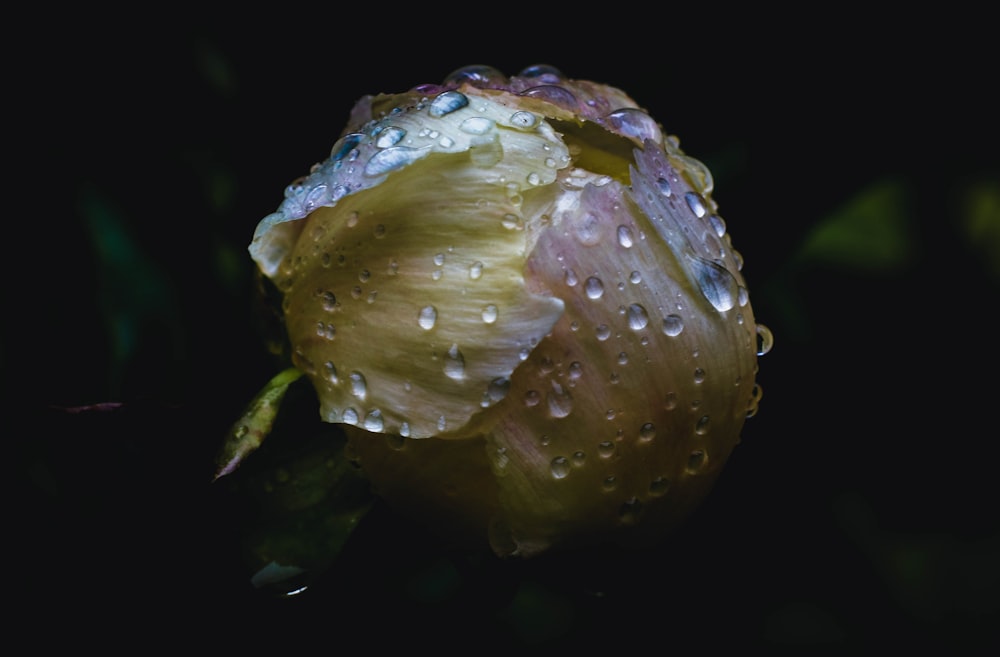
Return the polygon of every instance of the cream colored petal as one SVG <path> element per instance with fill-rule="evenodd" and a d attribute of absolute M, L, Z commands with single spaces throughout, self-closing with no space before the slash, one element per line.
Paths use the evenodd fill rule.
<path fill-rule="evenodd" d="M 498 552 L 530 555 L 557 544 L 614 537 L 626 541 L 658 534 L 689 512 L 709 488 L 738 439 L 748 409 L 754 400 L 755 328 L 752 313 L 736 283 L 732 305 L 720 304 L 716 279 L 740 281 L 726 240 L 715 233 L 707 213 L 700 218 L 684 199 L 694 190 L 658 146 L 648 143 L 632 173 L 631 187 L 597 176 L 580 190 L 569 184 L 550 209 L 553 225 L 538 238 L 528 263 L 528 283 L 563 299 L 567 307 L 559 322 L 514 374 L 507 399 L 489 413 L 495 421 L 488 438 L 502 507 L 493 539 Z M 672 182 L 673 204 L 644 196 L 656 192 L 660 176 Z M 726 274 L 705 274 L 699 257 Z"/>
<path fill-rule="evenodd" d="M 403 164 L 386 173 L 382 182 L 339 199 L 335 206 L 315 208 L 303 221 L 298 239 L 272 278 L 284 294 L 284 313 L 297 364 L 311 378 L 319 394 L 323 419 L 416 438 L 455 434 L 477 413 L 504 398 L 512 371 L 545 336 L 562 313 L 562 300 L 526 290 L 523 273 L 529 241 L 538 231 L 539 216 L 525 217 L 521 206 L 546 191 L 569 156 L 553 131 L 539 117 L 512 118 L 513 111 L 486 99 L 474 99 L 467 106 L 445 115 L 450 119 L 411 124 L 393 115 L 390 125 L 418 132 L 437 126 L 437 140 L 445 139 L 445 126 L 453 127 L 448 143 L 457 144 L 462 134 L 466 150 L 460 152 L 429 150 L 419 161 Z M 396 147 L 384 142 L 383 155 Z"/>

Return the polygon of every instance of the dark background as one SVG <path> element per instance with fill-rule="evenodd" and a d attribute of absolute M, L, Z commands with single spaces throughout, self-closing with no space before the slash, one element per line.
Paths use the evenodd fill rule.
<path fill-rule="evenodd" d="M 42 646 L 70 635 L 76 646 L 191 646 L 240 649 L 271 640 L 294 649 L 491 647 L 712 648 L 966 649 L 998 644 L 1000 555 L 994 451 L 998 353 L 994 315 L 1000 289 L 1000 167 L 991 53 L 970 24 L 792 23 L 789 29 L 765 28 L 775 17 L 749 16 L 723 30 L 720 17 L 650 20 L 608 13 L 581 28 L 537 14 L 459 19 L 429 5 L 417 12 L 291 13 L 291 7 L 258 15 L 38 16 L 8 47 L 8 216 L 4 226 L 8 267 L 0 349 L 9 483 L 6 541 L 13 626 Z M 505 565 L 487 555 L 450 552 L 378 504 L 336 561 L 299 596 L 278 598 L 253 588 L 239 546 L 255 515 L 225 487 L 209 484 L 217 447 L 244 406 L 276 370 L 255 313 L 253 271 L 245 250 L 257 221 L 279 205 L 285 185 L 327 156 L 358 96 L 434 82 L 465 64 L 489 64 L 511 75 L 537 62 L 624 89 L 717 176 L 715 198 L 745 261 L 755 315 L 776 335 L 776 346 L 760 360 L 761 406 L 704 508 L 664 545 L 632 554 L 601 550 Z"/>

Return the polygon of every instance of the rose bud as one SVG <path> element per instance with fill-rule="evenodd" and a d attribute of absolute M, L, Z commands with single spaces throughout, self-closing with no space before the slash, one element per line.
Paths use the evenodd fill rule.
<path fill-rule="evenodd" d="M 248 250 L 261 271 L 278 290 L 293 363 L 314 385 L 323 421 L 344 425 L 350 451 L 380 497 L 460 546 L 489 545 L 498 556 L 532 556 L 550 549 L 601 544 L 647 545 L 677 525 L 706 496 L 758 404 L 757 357 L 771 347 L 770 333 L 754 319 L 738 253 L 711 197 L 713 179 L 704 164 L 682 153 L 677 140 L 621 90 L 597 82 L 569 79 L 552 67 L 535 66 L 509 78 L 491 67 L 475 66 L 457 70 L 440 85 L 422 85 L 403 93 L 366 96 L 357 103 L 329 158 L 289 187 L 279 210 L 261 220 Z"/>

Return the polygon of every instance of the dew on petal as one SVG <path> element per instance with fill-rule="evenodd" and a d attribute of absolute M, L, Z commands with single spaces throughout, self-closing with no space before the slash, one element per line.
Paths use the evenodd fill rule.
<path fill-rule="evenodd" d="M 358 371 L 352 371 L 349 376 L 351 388 L 351 394 L 358 399 L 364 400 L 367 396 L 367 383 L 366 379 L 362 373 Z"/>
<path fill-rule="evenodd" d="M 429 330 L 434 327 L 437 319 L 437 312 L 435 306 L 429 305 L 424 307 L 419 311 L 418 318 L 418 325 L 425 330 Z"/>
<path fill-rule="evenodd" d="M 663 319 L 662 326 L 663 333 L 671 337 L 675 337 L 683 331 L 684 326 L 683 321 L 679 315 L 674 314 L 670 314 Z"/>
<path fill-rule="evenodd" d="M 604 285 L 600 278 L 592 276 L 586 279 L 584 286 L 585 292 L 588 298 L 595 300 L 601 298 L 604 293 Z"/>
<path fill-rule="evenodd" d="M 445 356 L 444 369 L 445 375 L 454 380 L 462 380 L 465 376 L 465 362 L 464 357 L 459 349 L 457 344 L 452 344 Z"/>
<path fill-rule="evenodd" d="M 553 477 L 557 479 L 565 478 L 570 472 L 570 467 L 568 459 L 563 456 L 556 456 L 550 463 L 550 470 Z"/>
<path fill-rule="evenodd" d="M 641 304 L 630 304 L 627 310 L 627 316 L 629 328 L 633 330 L 643 330 L 648 324 L 649 318 L 646 310 Z"/>

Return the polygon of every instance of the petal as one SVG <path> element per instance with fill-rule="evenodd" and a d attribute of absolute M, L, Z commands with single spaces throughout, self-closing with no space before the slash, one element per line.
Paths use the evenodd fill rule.
<path fill-rule="evenodd" d="M 754 400 L 755 326 L 731 248 L 717 233 L 707 211 L 701 217 L 684 198 L 695 190 L 661 148 L 649 141 L 632 171 L 631 187 L 596 176 L 579 190 L 568 184 L 551 209 L 551 228 L 539 236 L 528 263 L 528 283 L 562 298 L 566 305 L 564 316 L 513 375 L 508 398 L 490 412 L 489 450 L 505 457 L 495 461 L 503 531 L 493 533 L 494 549 L 526 556 L 557 544 L 613 536 L 626 541 L 656 534 L 688 513 L 707 491 L 736 443 L 747 413 Z M 673 183 L 671 198 L 649 198 L 661 176 Z M 732 304 L 720 303 L 732 284 Z"/>
<path fill-rule="evenodd" d="M 558 168 L 569 161 L 568 152 L 551 127 L 541 119 L 530 121 L 490 98 L 455 96 L 441 103 L 441 96 L 419 108 L 392 115 L 367 129 L 373 140 L 370 157 L 355 164 L 382 181 L 339 198 L 335 205 L 316 208 L 304 219 L 274 224 L 264 230 L 300 224 L 295 241 L 272 277 L 284 296 L 283 307 L 296 364 L 311 378 L 319 394 L 322 418 L 416 438 L 454 433 L 466 425 L 475 414 L 502 399 L 513 370 L 545 335 L 563 312 L 561 300 L 526 289 L 523 262 L 543 218 L 523 210 L 548 194 Z"/>

